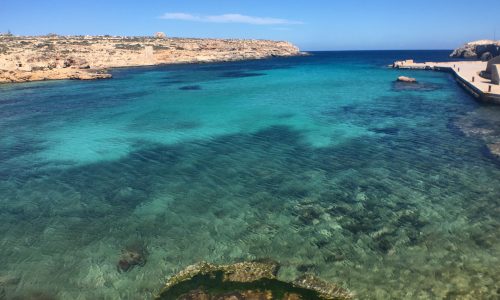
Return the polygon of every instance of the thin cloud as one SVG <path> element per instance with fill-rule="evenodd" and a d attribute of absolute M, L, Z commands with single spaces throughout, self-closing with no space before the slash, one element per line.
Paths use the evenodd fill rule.
<path fill-rule="evenodd" d="M 282 25 L 303 24 L 303 22 L 284 19 L 277 18 L 261 17 L 250 16 L 239 14 L 206 15 L 195 15 L 187 13 L 166 13 L 159 18 L 164 19 L 170 20 L 193 21 L 197 22 L 220 23 L 235 23 L 257 25 Z"/>

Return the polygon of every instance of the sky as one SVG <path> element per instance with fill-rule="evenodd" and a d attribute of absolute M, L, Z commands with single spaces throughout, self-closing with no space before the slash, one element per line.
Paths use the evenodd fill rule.
<path fill-rule="evenodd" d="M 480 4 L 470 0 L 423 0 L 415 1 L 393 0 L 308 0 L 144 0 L 140 1 L 126 0 L 0 0 L 0 32 L 11 32 L 17 35 L 41 35 L 51 33 L 66 35 L 152 35 L 156 32 L 161 31 L 172 37 L 229 38 L 241 38 L 286 40 L 292 42 L 305 51 L 324 50 L 379 50 L 420 49 L 453 49 L 468 41 L 483 39 L 491 39 L 496 35 L 500 39 L 500 0 L 482 0 Z"/>

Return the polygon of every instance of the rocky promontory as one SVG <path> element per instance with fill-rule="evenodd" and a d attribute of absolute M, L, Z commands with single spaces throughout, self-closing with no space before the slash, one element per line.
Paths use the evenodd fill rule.
<path fill-rule="evenodd" d="M 483 61 L 487 61 L 495 57 L 500 55 L 500 41 L 488 40 L 479 40 L 477 41 L 469 42 L 458 48 L 453 51 L 450 57 L 459 58 L 479 59 Z"/>
<path fill-rule="evenodd" d="M 238 60 L 257 59 L 279 56 L 292 56 L 300 54 L 299 48 L 288 42 L 263 40 L 211 39 L 179 38 L 169 38 L 162 34 L 158 33 L 153 37 L 90 36 L 61 36 L 57 35 L 37 36 L 15 36 L 8 34 L 0 35 L 0 83 L 61 79 L 99 79 L 112 77 L 106 72 L 106 68 L 141 66 L 165 64 L 234 61 Z"/>

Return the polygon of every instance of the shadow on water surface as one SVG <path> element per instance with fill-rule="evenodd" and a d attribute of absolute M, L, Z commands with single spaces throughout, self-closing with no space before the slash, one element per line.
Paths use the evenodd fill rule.
<path fill-rule="evenodd" d="M 221 77 L 228 78 L 238 78 L 251 77 L 255 77 L 267 75 L 264 73 L 246 72 L 240 71 L 236 71 L 234 72 L 226 72 L 220 75 Z"/>
<path fill-rule="evenodd" d="M 183 86 L 179 88 L 179 90 L 183 90 L 187 91 L 194 90 L 200 90 L 203 88 L 199 85 L 191 85 L 187 86 Z"/>
<path fill-rule="evenodd" d="M 439 84 L 426 82 L 408 83 L 396 81 L 392 83 L 392 90 L 396 92 L 414 91 L 415 92 L 431 92 L 439 90 L 443 88 L 443 86 Z"/>

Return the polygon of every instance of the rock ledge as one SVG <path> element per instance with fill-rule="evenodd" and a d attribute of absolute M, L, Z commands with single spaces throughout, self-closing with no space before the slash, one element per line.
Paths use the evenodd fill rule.
<path fill-rule="evenodd" d="M 216 265 L 204 262 L 189 266 L 168 280 L 156 299 L 205 300 L 213 299 L 224 300 L 235 299 L 248 300 L 252 299 L 313 300 L 338 300 L 353 299 L 353 295 L 345 289 L 334 284 L 323 281 L 311 275 L 304 276 L 291 283 L 278 280 L 277 275 L 279 268 L 279 264 L 271 261 L 251 261 L 225 265 Z"/>

